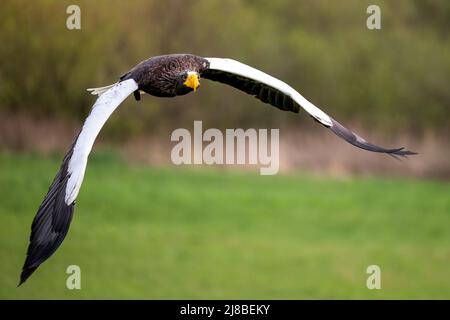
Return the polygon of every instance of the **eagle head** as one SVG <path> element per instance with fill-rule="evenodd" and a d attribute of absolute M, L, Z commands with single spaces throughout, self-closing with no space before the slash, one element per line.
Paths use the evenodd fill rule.
<path fill-rule="evenodd" d="M 193 91 L 196 91 L 197 89 L 200 85 L 200 76 L 198 72 L 194 71 L 188 71 L 181 74 L 177 82 L 177 86 L 176 90 L 177 95 L 183 95 Z"/>

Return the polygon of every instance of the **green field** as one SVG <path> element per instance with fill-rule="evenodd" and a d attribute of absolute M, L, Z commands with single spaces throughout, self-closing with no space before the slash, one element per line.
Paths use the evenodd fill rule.
<path fill-rule="evenodd" d="M 97 152 L 92 155 L 69 235 L 59 250 L 20 288 L 16 288 L 27 245 L 31 221 L 59 165 L 60 156 L 50 157 L 4 153 L 0 154 L 0 298 L 144 298 L 148 299 L 167 298 L 266 298 L 270 299 L 333 298 L 450 298 L 450 183 L 394 179 L 362 178 L 341 180 L 307 175 L 273 176 L 205 169 L 129 167 L 108 152 Z M 82 273 L 82 290 L 68 290 L 65 286 L 67 265 L 79 264 Z M 380 265 L 382 273 L 382 290 L 366 289 L 366 267 L 373 264 Z"/>

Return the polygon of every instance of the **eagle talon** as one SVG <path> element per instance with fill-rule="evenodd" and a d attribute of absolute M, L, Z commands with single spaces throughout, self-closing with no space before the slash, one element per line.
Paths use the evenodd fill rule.
<path fill-rule="evenodd" d="M 139 90 L 135 90 L 137 91 L 134 91 L 134 97 L 136 101 L 140 101 L 141 99 L 141 95 Z"/>

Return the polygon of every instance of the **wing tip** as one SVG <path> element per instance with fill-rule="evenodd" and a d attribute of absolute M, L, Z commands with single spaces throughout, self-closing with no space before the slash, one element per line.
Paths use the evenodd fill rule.
<path fill-rule="evenodd" d="M 25 264 L 20 275 L 20 279 L 18 284 L 17 287 L 19 287 L 23 285 L 27 280 L 34 272 L 37 268 L 38 267 L 26 267 Z"/>
<path fill-rule="evenodd" d="M 399 161 L 400 161 L 403 159 L 408 159 L 408 156 L 416 155 L 420 154 L 419 153 L 407 150 L 403 147 L 396 149 L 392 149 L 395 151 L 391 152 L 386 152 L 386 154 Z"/>
<path fill-rule="evenodd" d="M 393 152 L 388 152 L 388 154 L 393 154 L 399 156 L 408 157 L 406 156 L 418 155 L 419 153 L 413 151 L 407 150 L 406 151 L 405 147 L 401 147 L 401 148 L 396 149 L 395 148 Z"/>
<path fill-rule="evenodd" d="M 413 151 L 407 150 L 404 147 L 398 148 L 387 149 L 370 143 L 348 129 L 338 122 L 332 118 L 330 118 L 332 124 L 329 128 L 337 135 L 349 143 L 355 146 L 368 151 L 388 154 L 389 155 L 397 159 L 400 157 L 407 158 L 408 156 L 417 155 L 418 153 Z"/>
<path fill-rule="evenodd" d="M 72 156 L 73 150 L 73 146 L 64 158 L 63 162 L 39 208 L 31 226 L 31 233 L 25 260 L 20 277 L 18 286 L 21 286 L 34 272 L 45 261 L 59 248 L 68 232 L 72 220 L 75 203 L 68 205 L 65 202 L 65 197 L 67 185 L 67 181 L 69 176 L 68 170 L 69 162 Z"/>

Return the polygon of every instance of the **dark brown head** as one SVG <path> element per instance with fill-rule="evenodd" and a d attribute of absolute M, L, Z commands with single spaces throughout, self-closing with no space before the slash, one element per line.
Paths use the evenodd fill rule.
<path fill-rule="evenodd" d="M 179 95 L 184 95 L 196 90 L 200 84 L 200 73 L 208 67 L 208 61 L 203 58 L 187 54 L 172 54 L 174 55 L 155 56 L 140 63 L 121 78 L 122 81 L 131 78 L 135 80 L 139 85 L 139 89 L 151 95 L 161 97 L 173 97 Z"/>

